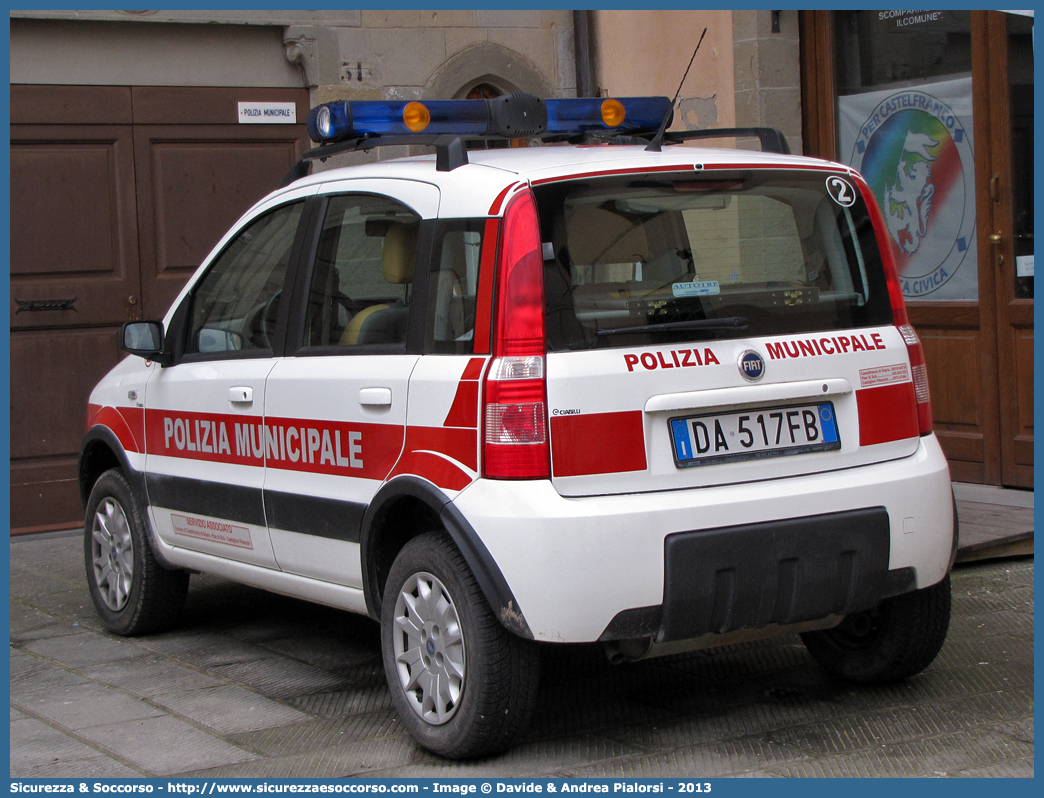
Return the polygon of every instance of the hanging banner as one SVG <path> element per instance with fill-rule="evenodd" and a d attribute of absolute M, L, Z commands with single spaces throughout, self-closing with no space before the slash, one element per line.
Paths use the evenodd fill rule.
<path fill-rule="evenodd" d="M 842 160 L 863 173 L 884 214 L 905 297 L 918 300 L 976 300 L 978 296 L 977 259 L 975 245 L 975 206 L 972 119 L 972 87 L 970 77 L 905 88 L 839 97 L 839 128 Z"/>

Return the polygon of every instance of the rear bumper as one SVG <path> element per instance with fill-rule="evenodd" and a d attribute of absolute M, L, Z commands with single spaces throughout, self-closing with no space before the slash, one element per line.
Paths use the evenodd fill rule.
<path fill-rule="evenodd" d="M 582 642 L 625 636 L 627 627 L 664 640 L 785 621 L 791 622 L 867 608 L 884 596 L 937 583 L 948 570 L 953 544 L 953 509 L 947 464 L 935 436 L 925 436 L 912 456 L 874 465 L 809 476 L 727 486 L 627 495 L 563 498 L 545 481 L 510 483 L 479 479 L 452 501 L 479 536 L 502 573 L 536 640 Z M 715 611 L 715 596 L 734 596 Z M 623 613 L 627 623 L 613 620 Z"/>

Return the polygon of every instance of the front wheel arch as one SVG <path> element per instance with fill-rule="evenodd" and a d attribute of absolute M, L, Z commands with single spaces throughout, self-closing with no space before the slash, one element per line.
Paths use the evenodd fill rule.
<path fill-rule="evenodd" d="M 78 479 L 82 505 L 86 507 L 93 487 L 102 474 L 113 468 L 118 468 L 132 480 L 135 473 L 130 467 L 128 460 L 119 439 L 109 428 L 102 425 L 94 425 L 85 435 L 81 443 L 78 471 Z M 139 500 L 144 499 L 144 493 L 138 492 L 138 486 L 132 482 L 131 486 L 135 491 Z"/>
<path fill-rule="evenodd" d="M 123 470 L 112 467 L 94 482 L 86 507 L 84 533 L 84 557 L 89 591 L 96 610 L 104 626 L 111 632 L 124 636 L 133 636 L 167 630 L 176 624 L 185 601 L 189 583 L 189 572 L 182 570 L 168 570 L 155 558 L 142 508 Z"/>

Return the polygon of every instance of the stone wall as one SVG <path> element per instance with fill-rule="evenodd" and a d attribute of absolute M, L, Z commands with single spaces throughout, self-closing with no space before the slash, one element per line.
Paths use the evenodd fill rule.
<path fill-rule="evenodd" d="M 314 103 L 335 99 L 442 99 L 461 96 L 477 83 L 488 81 L 503 91 L 525 90 L 549 97 L 575 95 L 575 76 L 572 13 L 568 11 L 413 10 L 355 11 L 12 11 L 12 82 L 102 85 L 135 85 L 308 86 Z M 273 46 L 277 35 L 282 47 Z"/>
<path fill-rule="evenodd" d="M 800 48 L 798 12 L 794 10 L 779 11 L 739 10 L 732 12 L 736 127 L 759 126 L 776 127 L 784 132 L 792 152 L 802 153 L 802 130 L 800 76 Z M 778 14 L 778 32 L 772 31 L 774 14 Z"/>
<path fill-rule="evenodd" d="M 704 28 L 707 33 L 682 87 L 672 129 L 677 130 L 730 126 L 734 125 L 735 107 L 733 96 L 733 40 L 731 12 L 694 10 L 654 11 L 609 10 L 593 12 L 594 66 L 596 85 L 604 96 L 633 96 L 656 95 L 674 97 Z"/>

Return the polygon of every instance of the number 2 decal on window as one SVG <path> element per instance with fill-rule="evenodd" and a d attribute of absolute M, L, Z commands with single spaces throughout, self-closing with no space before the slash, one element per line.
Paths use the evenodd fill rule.
<path fill-rule="evenodd" d="M 835 176 L 830 176 L 826 182 L 827 190 L 836 203 L 844 207 L 849 207 L 853 205 L 856 197 L 854 189 L 850 183 L 841 177 Z"/>

